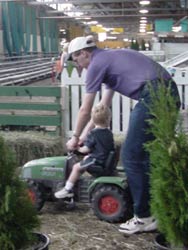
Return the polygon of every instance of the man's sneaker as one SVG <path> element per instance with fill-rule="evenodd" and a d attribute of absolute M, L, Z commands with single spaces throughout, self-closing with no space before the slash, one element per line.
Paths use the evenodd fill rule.
<path fill-rule="evenodd" d="M 136 216 L 133 217 L 133 218 L 124 223 L 120 225 L 119 230 L 121 232 L 130 235 L 139 232 L 146 232 L 153 231 L 157 229 L 157 221 L 152 217 L 143 218 L 139 218 Z"/>
<path fill-rule="evenodd" d="M 74 196 L 74 195 L 72 191 L 73 190 L 68 190 L 64 188 L 54 193 L 54 196 L 59 199 L 63 198 L 67 198 L 65 197 L 70 198 Z"/>

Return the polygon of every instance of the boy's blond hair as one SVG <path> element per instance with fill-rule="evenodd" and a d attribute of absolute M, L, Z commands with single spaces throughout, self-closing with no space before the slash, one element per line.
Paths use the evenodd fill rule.
<path fill-rule="evenodd" d="M 91 117 L 95 125 L 106 127 L 109 127 L 110 122 L 111 118 L 111 111 L 109 107 L 103 104 L 97 104 L 92 110 L 92 112 Z"/>

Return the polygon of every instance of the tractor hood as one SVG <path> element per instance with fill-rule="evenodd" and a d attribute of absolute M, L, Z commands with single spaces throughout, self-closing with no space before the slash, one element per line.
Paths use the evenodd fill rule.
<path fill-rule="evenodd" d="M 66 166 L 67 161 L 67 157 L 65 156 L 58 156 L 54 157 L 49 157 L 33 160 L 26 163 L 22 168 L 21 174 L 21 178 L 26 179 L 34 179 L 32 178 L 39 179 L 57 179 L 62 178 L 63 173 Z"/>
<path fill-rule="evenodd" d="M 62 168 L 62 162 L 64 166 L 65 163 L 67 158 L 68 157 L 62 156 L 59 156 L 55 157 L 50 157 L 42 158 L 30 161 L 23 165 L 25 166 L 22 167 L 32 167 L 38 165 L 36 166 L 51 167 L 58 167 L 60 165 Z"/>

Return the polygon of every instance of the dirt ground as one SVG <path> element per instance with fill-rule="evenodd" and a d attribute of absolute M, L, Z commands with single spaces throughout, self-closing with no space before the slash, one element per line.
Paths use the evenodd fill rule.
<path fill-rule="evenodd" d="M 93 213 L 93 212 L 87 204 L 77 204 L 75 208 L 71 211 L 64 208 L 59 204 L 55 202 L 47 202 L 41 211 L 39 216 L 40 216 L 42 223 L 40 230 L 43 233 L 47 234 L 50 238 L 51 243 L 48 250 L 117 250 L 155 250 L 154 240 L 156 233 L 147 233 L 137 234 L 130 236 L 126 236 L 118 232 L 118 228 L 119 224 L 112 224 L 99 220 Z"/>

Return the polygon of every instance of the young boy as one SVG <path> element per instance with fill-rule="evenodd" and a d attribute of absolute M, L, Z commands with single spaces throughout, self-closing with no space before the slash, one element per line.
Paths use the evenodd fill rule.
<path fill-rule="evenodd" d="M 109 108 L 102 104 L 98 104 L 100 105 L 95 106 L 92 111 L 91 118 L 96 127 L 92 130 L 91 130 L 86 139 L 83 146 L 78 148 L 78 151 L 85 154 L 88 153 L 81 162 L 76 163 L 73 167 L 72 171 L 68 179 L 64 188 L 54 194 L 56 198 L 74 197 L 72 190 L 76 182 L 81 174 L 86 171 L 93 175 L 101 175 L 104 171 L 104 166 L 110 151 L 114 151 L 114 146 L 113 133 L 108 129 L 111 118 L 111 112 Z M 96 164 L 100 168 L 96 168 Z"/>

